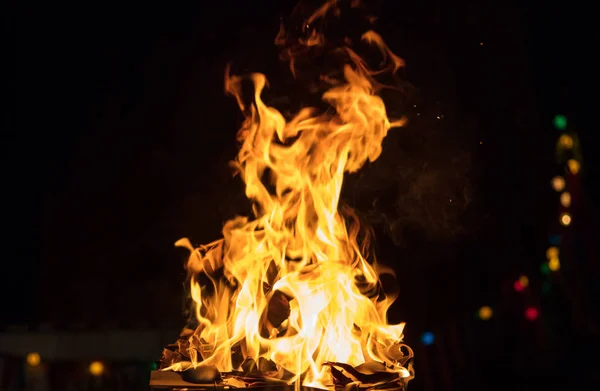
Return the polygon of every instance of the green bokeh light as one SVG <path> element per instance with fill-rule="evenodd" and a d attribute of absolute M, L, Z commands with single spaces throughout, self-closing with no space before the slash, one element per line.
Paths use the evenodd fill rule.
<path fill-rule="evenodd" d="M 543 294 L 547 294 L 550 293 L 551 289 L 551 285 L 550 282 L 547 281 L 542 284 L 542 292 Z"/>
<path fill-rule="evenodd" d="M 550 273 L 550 269 L 547 262 L 545 262 L 540 266 L 540 270 L 542 274 L 547 275 Z"/>
<path fill-rule="evenodd" d="M 567 126 L 567 118 L 563 115 L 556 115 L 553 120 L 554 127 L 559 130 L 565 130 Z"/>

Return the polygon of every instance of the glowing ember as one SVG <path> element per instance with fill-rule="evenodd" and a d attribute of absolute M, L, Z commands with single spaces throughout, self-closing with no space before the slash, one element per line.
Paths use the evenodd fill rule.
<path fill-rule="evenodd" d="M 260 98 L 268 80 L 261 73 L 248 76 L 255 88 L 250 102 L 242 91 L 243 78 L 226 72 L 225 91 L 234 96 L 246 117 L 237 136 L 242 145 L 234 164 L 244 183 L 246 195 L 253 203 L 253 218 L 236 217 L 225 223 L 222 239 L 194 249 L 186 238 L 175 244 L 188 248 L 191 254 L 187 265 L 198 324 L 197 330 L 184 330 L 179 349 L 184 354 L 165 357 L 171 365 L 163 369 L 178 371 L 196 367 L 215 368 L 232 385 L 249 384 L 230 374 L 248 374 L 249 361 L 264 379 L 273 379 L 320 388 L 358 384 L 372 386 L 395 382 L 402 387 L 412 378 L 412 351 L 401 343 L 404 324 L 389 325 L 386 314 L 395 297 L 385 297 L 378 277 L 385 269 L 376 263 L 367 261 L 365 253 L 370 241 L 352 210 L 339 204 L 344 172 L 357 172 L 365 163 L 379 158 L 382 141 L 390 128 L 403 125 L 403 120 L 389 121 L 383 100 L 377 95 L 381 87 L 374 76 L 397 71 L 404 62 L 392 53 L 375 32 L 369 31 L 362 36 L 363 42 L 379 49 L 385 67 L 373 71 L 348 45 L 335 49 L 347 59 L 339 74 L 320 77 L 330 86 L 321 98 L 333 108 L 324 113 L 306 107 L 288 120 L 275 108 L 266 106 Z M 336 9 L 337 1 L 329 1 L 306 21 L 308 39 L 299 39 L 296 45 L 307 47 L 324 45 L 325 39 L 318 29 L 319 21 Z M 294 74 L 297 51 L 289 50 L 286 57 Z M 276 39 L 279 44 L 287 39 L 283 27 Z"/>

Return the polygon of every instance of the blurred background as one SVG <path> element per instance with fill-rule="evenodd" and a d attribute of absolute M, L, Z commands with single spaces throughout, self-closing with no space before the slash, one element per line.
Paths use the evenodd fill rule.
<path fill-rule="evenodd" d="M 224 65 L 231 60 L 241 70 L 266 72 L 277 94 L 278 75 L 285 73 L 273 43 L 281 17 L 286 18 L 295 2 L 270 0 L 246 2 L 223 0 L 215 2 L 164 3 L 76 4 L 5 2 L 2 14 L 5 36 L 5 92 L 2 141 L 3 212 L 0 331 L 0 390 L 147 390 L 149 374 L 164 345 L 175 341 L 184 322 L 184 254 L 172 244 L 185 235 L 196 245 L 218 239 L 223 221 L 248 209 L 239 178 L 233 178 L 227 163 L 236 153 L 235 135 L 241 118 L 234 100 L 223 94 Z M 407 321 L 405 341 L 416 351 L 416 377 L 409 386 L 416 390 L 507 389 L 558 389 L 600 385 L 598 350 L 600 346 L 600 277 L 598 211 L 599 136 L 595 127 L 593 15 L 579 2 L 555 3 L 528 1 L 386 1 L 371 2 L 379 19 L 375 26 L 395 53 L 406 60 L 404 97 L 390 108 L 408 116 L 409 126 L 389 132 L 380 159 L 347 180 L 342 197 L 375 227 L 377 258 L 396 269 L 401 294 L 390 314 L 390 321 Z"/>

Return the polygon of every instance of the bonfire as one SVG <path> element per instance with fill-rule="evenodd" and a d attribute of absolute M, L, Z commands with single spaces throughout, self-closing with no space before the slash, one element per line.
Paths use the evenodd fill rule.
<path fill-rule="evenodd" d="M 217 384 L 235 388 L 279 385 L 328 389 L 404 389 L 412 376 L 412 350 L 402 342 L 404 324 L 388 324 L 386 313 L 396 298 L 384 292 L 379 278 L 382 273 L 392 273 L 369 254 L 370 231 L 361 223 L 353 209 L 339 203 L 345 173 L 352 173 L 381 156 L 383 140 L 390 129 L 404 125 L 404 118 L 389 119 L 380 92 L 385 88 L 395 88 L 378 81 L 382 75 L 394 75 L 405 63 L 390 50 L 375 31 L 365 31 L 358 43 L 345 38 L 343 45 L 333 46 L 322 31 L 326 18 L 339 17 L 340 1 L 327 1 L 305 21 L 300 35 L 294 36 L 282 26 L 275 40 L 293 75 L 297 75 L 297 64 L 313 50 L 328 51 L 340 59 L 340 68 L 319 75 L 319 83 L 327 87 L 321 98 L 327 110 L 305 107 L 291 117 L 264 103 L 260 96 L 268 84 L 264 74 L 236 75 L 226 70 L 224 90 L 235 98 L 245 118 L 237 135 L 241 147 L 232 165 L 245 184 L 245 194 L 253 206 L 253 216 L 236 217 L 224 223 L 222 239 L 195 248 L 187 238 L 175 243 L 190 250 L 187 267 L 196 323 L 193 328 L 184 328 L 177 343 L 165 348 L 158 373 L 153 375 L 153 385 L 159 385 L 166 374 L 180 374 L 183 384 Z M 376 48 L 381 66 L 373 69 L 354 49 L 355 44 Z M 254 86 L 249 98 L 244 86 L 248 81 Z M 345 6 L 356 7 L 359 2 L 353 1 Z"/>

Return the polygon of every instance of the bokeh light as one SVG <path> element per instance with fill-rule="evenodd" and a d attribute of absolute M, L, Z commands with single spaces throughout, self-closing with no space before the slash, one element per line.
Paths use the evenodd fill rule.
<path fill-rule="evenodd" d="M 514 287 L 515 291 L 520 292 L 524 291 L 525 288 L 526 287 L 521 284 L 520 280 L 516 280 L 513 285 L 513 289 Z"/>
<path fill-rule="evenodd" d="M 542 292 L 543 294 L 547 294 L 550 293 L 551 289 L 551 285 L 550 282 L 546 281 L 542 284 Z"/>
<path fill-rule="evenodd" d="M 552 186 L 555 191 L 559 192 L 563 190 L 564 190 L 566 183 L 565 184 L 565 179 L 561 176 L 555 176 L 552 180 Z"/>
<path fill-rule="evenodd" d="M 94 361 L 90 363 L 89 368 L 89 372 L 94 376 L 101 376 L 104 372 L 105 368 L 103 363 L 99 361 Z"/>
<path fill-rule="evenodd" d="M 31 367 L 35 367 L 39 366 L 40 362 L 41 362 L 41 358 L 38 352 L 32 352 L 27 355 L 26 360 L 27 364 Z"/>
<path fill-rule="evenodd" d="M 570 225 L 572 220 L 570 214 L 566 213 L 562 213 L 560 217 L 560 223 L 564 226 L 568 226 Z"/>
<path fill-rule="evenodd" d="M 479 318 L 483 320 L 488 320 L 492 317 L 493 313 L 493 311 L 491 307 L 487 306 L 482 306 L 479 310 Z"/>
<path fill-rule="evenodd" d="M 539 312 L 537 308 L 533 307 L 527 307 L 525 311 L 525 318 L 530 321 L 533 321 L 537 319 L 539 315 Z"/>
<path fill-rule="evenodd" d="M 561 241 L 561 236 L 558 234 L 548 235 L 548 242 L 552 245 L 556 246 L 560 245 Z"/>
<path fill-rule="evenodd" d="M 426 332 L 422 334 L 421 338 L 421 342 L 425 345 L 432 345 L 434 342 L 435 338 L 433 333 L 431 332 Z"/>
<path fill-rule="evenodd" d="M 571 194 L 568 192 L 563 192 L 560 197 L 560 201 L 561 205 L 568 208 L 571 204 Z"/>
<path fill-rule="evenodd" d="M 540 272 L 545 275 L 549 274 L 550 272 L 550 270 L 547 262 L 544 262 L 540 267 Z"/>
<path fill-rule="evenodd" d="M 529 280 L 527 276 L 523 275 L 519 277 L 519 280 L 520 284 L 524 287 L 527 287 L 529 284 Z"/>
<path fill-rule="evenodd" d="M 552 271 L 558 271 L 560 268 L 560 262 L 558 257 L 554 257 L 556 258 L 551 258 L 548 263 L 548 268 Z"/>
<path fill-rule="evenodd" d="M 549 247 L 546 251 L 546 255 L 547 259 L 552 259 L 550 258 L 558 257 L 559 253 L 559 251 L 557 247 L 553 246 L 551 247 Z"/>
<path fill-rule="evenodd" d="M 561 130 L 565 130 L 567 126 L 567 118 L 563 115 L 556 115 L 553 120 L 553 124 L 556 129 Z"/>
<path fill-rule="evenodd" d="M 569 159 L 567 162 L 567 166 L 568 166 L 570 172 L 574 175 L 576 175 L 580 170 L 580 164 L 577 160 L 573 159 Z"/>
<path fill-rule="evenodd" d="M 567 134 L 562 134 L 559 139 L 558 144 L 563 148 L 567 149 L 571 149 L 573 146 L 573 140 L 571 136 Z"/>

